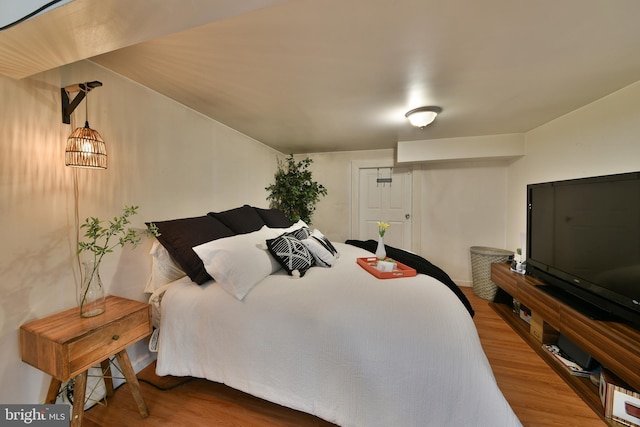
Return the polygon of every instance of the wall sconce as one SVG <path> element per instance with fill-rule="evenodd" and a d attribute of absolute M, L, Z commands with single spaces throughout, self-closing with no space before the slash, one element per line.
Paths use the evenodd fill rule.
<path fill-rule="evenodd" d="M 85 105 L 86 110 L 85 119 L 86 117 L 85 126 L 76 128 L 70 135 L 67 141 L 65 153 L 65 163 L 67 166 L 84 168 L 103 169 L 107 169 L 107 155 L 105 142 L 97 131 L 90 128 L 88 120 L 88 94 L 90 90 L 102 86 L 102 82 L 97 81 L 77 84 L 65 87 L 61 89 L 63 123 L 70 124 L 70 119 L 71 115 L 75 109 L 86 96 L 87 98 Z M 72 101 L 69 100 L 69 92 L 79 92 Z"/>
<path fill-rule="evenodd" d="M 405 115 L 412 125 L 421 129 L 423 129 L 434 121 L 436 117 L 442 110 L 442 108 L 435 106 L 429 106 L 427 107 L 420 107 L 412 110 L 406 113 Z"/>

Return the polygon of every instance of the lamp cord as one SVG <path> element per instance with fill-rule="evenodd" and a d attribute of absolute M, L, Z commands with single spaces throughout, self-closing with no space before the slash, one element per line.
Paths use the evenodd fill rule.
<path fill-rule="evenodd" d="M 77 267 L 77 276 L 74 271 L 76 286 L 78 288 L 78 276 L 79 278 L 79 283 L 82 283 L 83 277 L 82 264 L 80 254 L 78 251 L 78 247 L 80 240 L 80 229 L 79 204 L 79 197 L 80 199 L 78 180 L 78 168 L 73 168 L 74 214 L 74 221 L 75 237 L 74 254 Z M 88 95 L 89 89 L 87 83 L 82 89 L 85 93 L 85 121 L 88 125 Z M 71 124 L 72 128 L 76 128 L 76 122 L 75 115 L 71 114 Z"/>
<path fill-rule="evenodd" d="M 76 288 L 78 290 L 78 283 L 82 283 L 82 268 L 80 256 L 78 249 L 80 238 L 79 200 L 78 169 L 76 168 L 71 168 L 73 171 L 73 183 L 74 205 L 74 223 L 75 239 L 73 249 L 73 253 L 77 269 L 74 269 L 74 280 Z M 71 114 L 71 127 L 75 129 L 76 127 L 75 115 Z"/>
<path fill-rule="evenodd" d="M 82 282 L 82 273 L 80 255 L 78 252 L 78 247 L 80 239 L 80 231 L 79 208 L 79 196 L 78 175 L 77 168 L 73 168 L 74 184 L 74 208 L 75 238 L 75 242 L 74 253 L 78 270 L 80 277 L 80 282 Z"/>

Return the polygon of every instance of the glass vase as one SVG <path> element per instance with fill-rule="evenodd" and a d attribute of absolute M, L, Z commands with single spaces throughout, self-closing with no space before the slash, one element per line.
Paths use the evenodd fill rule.
<path fill-rule="evenodd" d="M 101 314 L 105 311 L 105 297 L 104 288 L 99 273 L 99 264 L 92 262 L 83 262 L 83 274 L 80 288 L 78 294 L 78 302 L 80 309 L 80 317 L 92 317 Z"/>
<path fill-rule="evenodd" d="M 386 252 L 384 243 L 384 239 L 381 235 L 378 240 L 377 248 L 375 253 L 376 257 L 380 260 L 384 260 L 386 257 Z"/>

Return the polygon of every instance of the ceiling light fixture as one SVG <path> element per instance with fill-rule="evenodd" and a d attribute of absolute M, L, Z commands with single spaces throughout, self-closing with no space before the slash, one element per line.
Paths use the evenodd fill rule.
<path fill-rule="evenodd" d="M 87 97 L 85 104 L 85 126 L 76 128 L 68 138 L 65 153 L 65 163 L 67 166 L 84 168 L 103 169 L 107 169 L 107 155 L 105 142 L 97 131 L 90 128 L 88 120 L 88 92 L 93 88 L 102 86 L 102 82 L 94 81 L 65 87 L 61 89 L 62 97 L 62 111 L 64 123 L 70 123 L 70 116 L 82 100 Z M 79 92 L 70 103 L 68 92 Z"/>
<path fill-rule="evenodd" d="M 423 129 L 434 121 L 436 117 L 442 110 L 442 108 L 435 106 L 428 106 L 426 107 L 420 107 L 412 110 L 406 113 L 405 115 L 412 125 L 421 129 Z"/>

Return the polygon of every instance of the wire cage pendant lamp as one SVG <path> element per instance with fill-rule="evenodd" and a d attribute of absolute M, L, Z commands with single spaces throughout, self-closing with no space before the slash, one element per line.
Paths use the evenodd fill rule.
<path fill-rule="evenodd" d="M 82 92 L 74 100 L 72 104 L 68 104 L 68 97 L 66 98 L 67 102 L 67 111 L 64 107 L 66 91 L 63 87 L 63 114 L 68 113 L 68 118 L 70 115 L 69 108 L 71 112 L 86 95 L 85 108 L 85 116 L 86 118 L 84 127 L 78 127 L 68 136 L 65 152 L 65 165 L 73 167 L 97 169 L 107 169 L 107 158 L 106 145 L 98 131 L 90 128 L 88 120 L 88 91 L 98 85 L 91 86 L 91 83 L 99 83 L 98 81 L 89 83 L 77 85 Z"/>
<path fill-rule="evenodd" d="M 67 166 L 87 168 L 103 169 L 107 169 L 107 158 L 105 142 L 97 131 L 90 128 L 87 120 L 84 127 L 78 127 L 72 132 L 68 138 L 65 153 L 65 163 Z"/>

